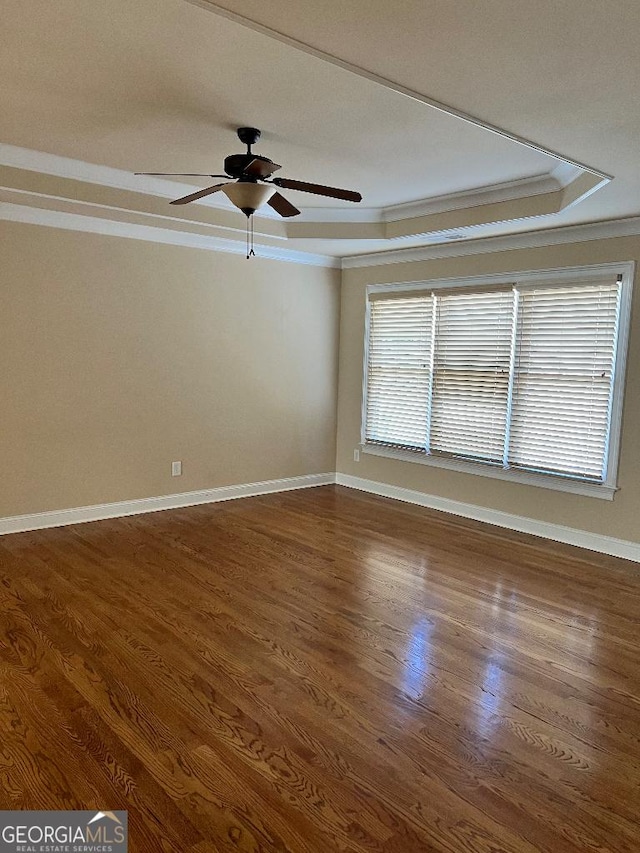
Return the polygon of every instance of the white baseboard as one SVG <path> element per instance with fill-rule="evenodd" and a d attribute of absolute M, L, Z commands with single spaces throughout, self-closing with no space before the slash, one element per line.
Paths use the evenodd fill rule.
<path fill-rule="evenodd" d="M 640 544 L 517 515 L 344 474 L 325 473 L 236 485 L 155 497 L 0 518 L 0 535 L 15 533 L 171 509 L 325 485 L 334 483 L 373 494 L 414 504 L 517 531 L 576 546 L 640 563 Z"/>
<path fill-rule="evenodd" d="M 242 484 L 163 496 L 88 506 L 10 517 L 0 518 L 0 535 L 61 526 L 126 516 L 260 495 L 331 484 L 335 483 L 335 474 L 326 473 L 271 480 L 262 482 Z"/>
<path fill-rule="evenodd" d="M 640 562 L 640 543 L 629 541 L 507 513 L 492 509 L 365 479 L 338 473 L 334 481 L 338 484 L 373 494 L 422 506 L 524 533 L 532 534 L 537 536 L 637 562 Z"/>

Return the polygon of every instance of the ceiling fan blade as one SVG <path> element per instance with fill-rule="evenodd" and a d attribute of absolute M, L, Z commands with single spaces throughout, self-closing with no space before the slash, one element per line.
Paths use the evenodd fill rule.
<path fill-rule="evenodd" d="M 227 184 L 218 184 L 180 198 L 170 202 L 173 205 L 181 205 L 189 203 L 214 193 L 223 188 Z"/>
<path fill-rule="evenodd" d="M 267 202 L 273 209 L 283 217 L 292 217 L 300 214 L 300 211 L 283 196 L 279 193 L 276 192 Z"/>
<path fill-rule="evenodd" d="M 252 177 L 263 179 L 268 177 L 282 167 L 277 164 L 257 158 L 256 158 L 245 167 L 243 174 Z"/>
<path fill-rule="evenodd" d="M 362 198 L 361 194 L 357 192 L 348 190 L 309 183 L 285 178 L 274 178 L 272 182 L 278 186 L 283 188 L 297 190 L 343 200 L 355 202 L 360 202 Z"/>
<path fill-rule="evenodd" d="M 205 177 L 222 178 L 229 177 L 226 175 L 216 175 L 200 173 L 157 173 L 141 172 L 137 172 L 133 175 L 146 176 L 171 176 L 194 177 Z"/>

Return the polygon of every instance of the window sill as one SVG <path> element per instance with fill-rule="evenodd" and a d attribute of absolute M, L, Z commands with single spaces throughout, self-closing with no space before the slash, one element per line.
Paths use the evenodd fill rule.
<path fill-rule="evenodd" d="M 512 469 L 508 470 L 477 462 L 460 459 L 422 455 L 406 450 L 370 444 L 361 444 L 361 450 L 366 454 L 437 467 L 528 485 L 612 501 L 617 490 L 614 485 L 588 483 L 559 476 L 540 474 Z"/>

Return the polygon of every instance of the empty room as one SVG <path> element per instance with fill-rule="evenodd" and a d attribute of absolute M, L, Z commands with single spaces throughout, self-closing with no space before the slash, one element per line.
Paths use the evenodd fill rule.
<path fill-rule="evenodd" d="M 638 853 L 640 849 L 640 313 L 636 279 L 640 253 L 639 3 L 620 2 L 312 0 L 3 0 L 0 57 L 0 853 Z"/>

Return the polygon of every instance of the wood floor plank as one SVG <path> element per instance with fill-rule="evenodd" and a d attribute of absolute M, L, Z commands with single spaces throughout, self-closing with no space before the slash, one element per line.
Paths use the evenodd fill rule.
<path fill-rule="evenodd" d="M 378 851 L 388 853 L 634 853 L 640 849 L 640 573 L 635 565 L 332 486 L 4 537 L 0 545 L 0 808 L 128 808 L 132 851 L 307 853 Z"/>

